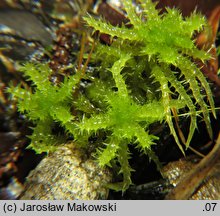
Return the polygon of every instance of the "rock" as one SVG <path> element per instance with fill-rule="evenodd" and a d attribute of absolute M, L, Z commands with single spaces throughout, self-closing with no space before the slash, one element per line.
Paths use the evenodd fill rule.
<path fill-rule="evenodd" d="M 86 200 L 107 199 L 108 195 L 108 190 L 105 184 L 111 182 L 111 174 L 109 170 L 105 168 L 100 167 L 95 160 L 89 159 L 86 157 L 82 150 L 77 149 L 73 144 L 65 144 L 67 145 L 60 146 L 55 152 L 50 154 L 42 160 L 39 164 L 27 177 L 26 182 L 24 185 L 24 191 L 20 198 L 20 199 L 24 200 L 31 200 L 29 199 L 38 200 L 75 200 L 77 199 L 82 200 Z"/>

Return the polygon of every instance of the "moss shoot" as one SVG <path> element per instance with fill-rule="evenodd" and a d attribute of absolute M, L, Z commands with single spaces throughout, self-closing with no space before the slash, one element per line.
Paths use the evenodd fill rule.
<path fill-rule="evenodd" d="M 180 149 L 184 154 L 184 148 L 182 144 L 187 148 L 197 127 L 197 113 L 201 113 L 210 136 L 212 139 L 212 131 L 210 121 L 210 109 L 215 117 L 215 108 L 211 90 L 206 79 L 196 64 L 196 59 L 204 62 L 210 58 L 210 54 L 203 50 L 198 49 L 194 43 L 193 38 L 196 32 L 200 32 L 207 24 L 205 18 L 194 11 L 188 18 L 183 18 L 179 10 L 167 8 L 165 13 L 161 14 L 156 8 L 156 4 L 148 0 L 140 0 L 140 13 L 136 12 L 131 0 L 122 0 L 127 17 L 130 21 L 129 26 L 124 25 L 120 27 L 111 25 L 103 20 L 96 19 L 89 15 L 84 18 L 85 22 L 96 31 L 110 35 L 112 39 L 112 45 L 104 45 L 97 42 L 95 51 L 92 55 L 92 60 L 97 66 L 96 75 L 86 71 L 84 76 L 90 80 L 89 85 L 82 84 L 80 71 L 75 71 L 75 75 L 69 76 L 58 86 L 53 86 L 49 80 L 50 72 L 48 65 L 27 63 L 20 69 L 33 84 L 32 90 L 23 88 L 21 86 L 11 87 L 8 91 L 18 102 L 18 111 L 25 114 L 35 125 L 32 132 L 30 147 L 34 149 L 37 153 L 55 151 L 57 145 L 63 143 L 69 134 L 74 138 L 74 142 L 86 147 L 91 136 L 102 136 L 102 140 L 96 146 L 96 152 L 95 156 L 101 166 L 111 166 L 113 162 L 119 163 L 121 168 L 119 172 L 123 177 L 122 181 L 113 187 L 125 191 L 131 183 L 131 173 L 132 169 L 129 164 L 130 153 L 128 145 L 135 145 L 141 152 L 146 154 L 159 166 L 158 160 L 151 148 L 159 137 L 149 133 L 149 126 L 156 122 L 165 122 L 169 125 L 170 131 Z M 189 113 L 191 121 L 187 139 L 185 143 L 181 144 L 173 122 L 173 109 L 179 114 L 185 112 Z M 58 135 L 53 133 L 54 124 L 58 124 L 65 130 L 65 135 Z"/>

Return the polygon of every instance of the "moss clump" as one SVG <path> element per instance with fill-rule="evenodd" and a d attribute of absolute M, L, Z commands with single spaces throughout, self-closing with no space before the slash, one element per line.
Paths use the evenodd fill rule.
<path fill-rule="evenodd" d="M 211 57 L 205 50 L 200 50 L 195 46 L 193 38 L 194 34 L 202 30 L 206 24 L 205 18 L 199 14 L 192 13 L 190 17 L 183 18 L 180 12 L 176 9 L 166 8 L 167 12 L 161 15 L 159 13 L 160 11 L 156 9 L 156 4 L 151 2 L 151 0 L 142 0 L 140 6 L 142 13 L 137 15 L 131 1 L 128 1 L 122 1 L 123 3 L 132 27 L 129 28 L 125 26 L 119 27 L 112 26 L 104 21 L 95 19 L 89 16 L 84 18 L 88 25 L 101 32 L 117 38 L 110 47 L 98 46 L 97 57 L 106 57 L 105 61 L 112 65 L 116 60 L 120 61 L 122 53 L 129 53 L 131 59 L 129 64 L 130 70 L 134 72 L 138 69 L 140 77 L 143 71 L 150 67 L 150 74 L 159 84 L 159 88 L 161 92 L 161 97 L 167 122 L 170 128 L 171 132 L 180 148 L 183 150 L 173 126 L 171 110 L 172 98 L 171 87 L 175 87 L 175 92 L 182 104 L 180 108 L 187 107 L 190 113 L 191 121 L 188 138 L 185 145 L 188 147 L 196 127 L 196 109 L 195 102 L 198 106 L 198 109 L 201 110 L 210 136 L 212 139 L 212 133 L 209 116 L 208 105 L 205 100 L 204 96 L 206 96 L 212 111 L 215 117 L 214 103 L 209 85 L 202 73 L 193 60 L 198 60 L 205 61 Z M 179 69 L 179 73 L 172 70 L 171 66 Z M 200 93 L 204 88 L 206 95 Z"/>
<path fill-rule="evenodd" d="M 93 136 L 100 137 L 96 153 L 96 157 L 101 167 L 107 165 L 111 166 L 112 162 L 119 162 L 121 168 L 120 172 L 123 176 L 123 181 L 118 185 L 121 190 L 126 190 L 132 182 L 130 178 L 132 169 L 129 165 L 130 152 L 129 145 L 135 145 L 159 165 L 158 160 L 151 147 L 159 137 L 149 134 L 149 127 L 152 123 L 166 121 L 180 149 L 184 152 L 174 127 L 172 119 L 172 110 L 179 112 L 189 112 L 191 121 L 187 140 L 184 144 L 188 147 L 197 126 L 197 113 L 201 112 L 211 138 L 212 134 L 209 116 L 209 105 L 215 116 L 215 109 L 211 91 L 209 85 L 194 60 L 205 60 L 211 58 L 207 52 L 197 49 L 192 38 L 196 31 L 201 31 L 206 24 L 205 20 L 201 15 L 194 13 L 189 18 L 183 18 L 177 9 L 167 9 L 167 13 L 160 15 L 155 4 L 148 0 L 140 1 L 141 14 L 137 14 L 131 0 L 123 2 L 131 27 L 115 27 L 101 20 L 97 20 L 90 16 L 84 18 L 88 25 L 101 32 L 112 36 L 112 46 L 98 44 L 92 58 L 96 65 L 100 65 L 95 75 L 87 71 L 85 77 L 90 80 L 89 84 L 80 85 L 80 72 L 76 71 L 76 75 L 68 77 L 60 86 L 53 86 L 49 81 L 50 70 L 46 65 L 40 65 L 26 64 L 22 69 L 23 73 L 35 84 L 33 93 L 20 87 L 12 87 L 8 90 L 13 96 L 18 98 L 18 111 L 25 113 L 36 125 L 31 136 L 31 146 L 37 153 L 54 150 L 57 143 L 52 131 L 54 122 L 58 122 L 63 127 L 67 134 L 71 134 L 76 142 L 85 147 L 87 146 L 89 137 Z M 74 90 L 80 86 L 77 93 L 73 94 Z"/>
<path fill-rule="evenodd" d="M 34 149 L 38 153 L 53 151 L 56 149 L 55 146 L 63 142 L 63 138 L 58 136 L 53 135 L 52 130 L 55 123 L 59 123 L 66 129 L 68 128 L 70 123 L 74 118 L 70 111 L 71 107 L 71 101 L 72 95 L 74 88 L 79 83 L 80 77 L 80 72 L 74 76 L 65 79 L 63 83 L 59 86 L 55 86 L 49 81 L 49 77 L 52 72 L 47 64 L 38 64 L 28 63 L 23 66 L 19 69 L 24 72 L 24 74 L 27 78 L 27 80 L 32 81 L 34 89 L 25 89 L 20 86 L 13 87 L 9 88 L 7 92 L 11 93 L 14 98 L 18 98 L 18 111 L 25 114 L 36 125 L 33 129 L 33 133 L 30 137 L 31 141 L 30 147 Z"/>

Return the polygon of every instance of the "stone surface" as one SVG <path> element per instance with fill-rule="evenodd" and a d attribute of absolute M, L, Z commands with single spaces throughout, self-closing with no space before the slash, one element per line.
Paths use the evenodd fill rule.
<path fill-rule="evenodd" d="M 108 194 L 108 190 L 104 184 L 111 182 L 111 174 L 109 170 L 105 168 L 100 168 L 95 160 L 87 159 L 85 155 L 81 150 L 75 148 L 72 144 L 68 144 L 60 147 L 53 153 L 52 153 L 42 160 L 36 168 L 32 171 L 31 171 L 26 180 L 24 187 L 24 191 L 20 198 L 30 200 L 30 199 L 39 200 L 72 200 L 77 199 L 82 200 L 86 200 L 107 199 Z"/>

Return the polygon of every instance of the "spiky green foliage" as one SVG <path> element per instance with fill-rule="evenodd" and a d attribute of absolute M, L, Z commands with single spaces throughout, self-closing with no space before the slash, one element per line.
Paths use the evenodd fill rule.
<path fill-rule="evenodd" d="M 201 110 L 209 134 L 212 139 L 212 133 L 208 109 L 210 105 L 213 114 L 215 115 L 214 103 L 211 91 L 208 83 L 200 70 L 197 66 L 194 60 L 199 60 L 204 61 L 210 58 L 209 54 L 203 50 L 200 50 L 196 47 L 192 38 L 195 32 L 201 31 L 206 24 L 205 18 L 196 12 L 192 13 L 190 17 L 183 18 L 180 12 L 176 9 L 166 8 L 167 12 L 161 15 L 156 8 L 156 4 L 149 0 L 140 0 L 141 14 L 137 14 L 131 0 L 122 0 L 126 12 L 132 26 L 128 28 L 125 26 L 119 27 L 113 26 L 100 19 L 98 20 L 90 16 L 84 18 L 88 25 L 101 32 L 118 39 L 113 40 L 111 47 L 98 47 L 97 52 L 97 58 L 106 56 L 105 60 L 111 65 L 116 58 L 120 59 L 123 53 L 129 53 L 131 59 L 133 59 L 129 65 L 133 71 L 137 70 L 141 67 L 140 73 L 147 69 L 145 65 L 150 66 L 150 75 L 158 82 L 167 123 L 169 125 L 171 133 L 174 137 L 180 149 L 183 151 L 173 124 L 171 110 L 172 98 L 171 88 L 175 87 L 175 94 L 181 102 L 183 106 L 179 108 L 186 107 L 190 112 L 191 121 L 188 138 L 185 144 L 188 147 L 197 126 L 196 122 L 197 120 L 196 111 Z M 206 95 L 200 94 L 204 88 Z M 179 73 L 172 71 L 174 66 Z M 208 104 L 205 98 L 207 98 Z"/>
<path fill-rule="evenodd" d="M 53 151 L 58 143 L 62 143 L 63 136 L 54 135 L 54 125 L 58 123 L 66 133 L 72 135 L 76 144 L 86 147 L 90 139 L 95 136 L 97 140 L 94 144 L 96 148 L 96 158 L 101 166 L 110 166 L 120 164 L 119 174 L 123 176 L 122 182 L 111 187 L 125 191 L 131 183 L 131 175 L 132 169 L 128 163 L 131 156 L 129 146 L 134 145 L 143 153 L 147 155 L 159 165 L 158 159 L 151 148 L 158 138 L 150 132 L 149 126 L 156 122 L 166 121 L 180 149 L 184 152 L 173 123 L 172 109 L 178 112 L 189 112 L 191 120 L 188 137 L 185 145 L 188 147 L 197 126 L 197 112 L 202 113 L 210 136 L 212 135 L 208 109 L 210 105 L 213 114 L 215 115 L 213 98 L 209 85 L 194 60 L 200 60 L 204 61 L 209 58 L 209 54 L 202 50 L 197 49 L 192 39 L 195 31 L 200 31 L 206 23 L 202 16 L 194 13 L 189 18 L 183 18 L 178 10 L 167 8 L 167 13 L 160 15 L 154 4 L 148 0 L 142 0 L 140 5 L 141 13 L 137 14 L 131 0 L 122 0 L 130 22 L 129 28 L 125 26 L 115 27 L 101 20 L 97 20 L 90 16 L 84 18 L 86 22 L 96 30 L 111 35 L 113 43 L 109 46 L 98 44 L 92 58 L 98 68 L 94 74 L 86 72 L 83 79 L 90 79 L 88 83 L 80 83 L 81 77 L 80 71 L 66 79 L 58 86 L 53 85 L 49 80 L 51 72 L 48 66 L 40 64 L 27 64 L 21 69 L 33 84 L 32 90 L 13 86 L 8 90 L 18 101 L 18 110 L 23 113 L 36 124 L 31 135 L 31 146 L 37 153 Z M 73 95 L 75 87 L 77 90 Z"/>
<path fill-rule="evenodd" d="M 37 153 L 47 152 L 55 150 L 56 144 L 60 143 L 62 139 L 59 137 L 52 134 L 52 129 L 55 122 L 57 122 L 63 126 L 68 128 L 68 125 L 74 118 L 70 111 L 72 94 L 74 86 L 79 83 L 80 74 L 76 74 L 76 75 L 65 79 L 63 83 L 59 86 L 55 86 L 49 81 L 49 77 L 52 71 L 47 64 L 36 64 L 28 63 L 23 66 L 20 69 L 24 74 L 27 78 L 27 80 L 32 81 L 34 86 L 35 87 L 33 91 L 30 89 L 25 89 L 20 86 L 15 87 L 11 86 L 8 91 L 11 95 L 19 100 L 18 107 L 19 112 L 23 113 L 38 126 L 33 129 L 33 133 L 30 137 L 31 139 L 31 143 L 29 147 L 33 148 Z"/>
<path fill-rule="evenodd" d="M 112 160 L 117 159 L 121 166 L 121 173 L 123 174 L 124 180 L 122 190 L 126 190 L 131 183 L 130 176 L 131 169 L 128 162 L 129 156 L 128 143 L 135 143 L 140 150 L 147 154 L 151 152 L 152 156 L 151 146 L 157 138 L 156 136 L 151 135 L 147 132 L 148 126 L 156 121 L 162 121 L 164 117 L 163 107 L 160 101 L 155 101 L 142 105 L 135 103 L 129 95 L 123 76 L 120 74 L 126 63 L 130 58 L 129 54 L 124 54 L 119 60 L 115 62 L 110 70 L 112 74 L 117 88 L 117 92 L 110 92 L 103 97 L 107 104 L 107 112 L 96 114 L 88 118 L 84 117 L 78 126 L 81 131 L 86 131 L 89 133 L 97 133 L 97 131 L 103 129 L 110 132 L 109 141 L 105 143 L 106 147 L 102 149 L 99 149 L 97 157 L 100 166 L 109 165 Z"/>
<path fill-rule="evenodd" d="M 71 133 L 74 137 L 76 142 L 83 146 L 87 144 L 90 136 L 100 133 L 103 130 L 107 137 L 102 145 L 98 146 L 96 156 L 100 166 L 110 165 L 113 160 L 118 161 L 121 166 L 120 172 L 123 176 L 123 182 L 113 186 L 116 188 L 120 188 L 120 190 L 126 190 L 131 183 L 130 177 L 132 169 L 129 165 L 129 144 L 135 144 L 140 151 L 148 155 L 159 165 L 158 159 L 151 149 L 151 147 L 158 138 L 148 132 L 148 126 L 155 122 L 161 122 L 164 118 L 164 114 L 162 102 L 154 100 L 142 103 L 135 101 L 130 94 L 121 71 L 131 58 L 129 54 L 123 54 L 119 60 L 114 63 L 107 73 L 107 77 L 96 78 L 93 84 L 89 85 L 84 89 L 85 95 L 80 92 L 73 94 L 75 88 L 79 86 L 80 78 L 80 73 L 65 79 L 63 83 L 58 86 L 53 85 L 49 80 L 51 71 L 47 65 L 27 63 L 21 69 L 28 80 L 33 82 L 33 88 L 25 89 L 20 86 L 15 87 L 13 86 L 7 90 L 12 96 L 18 100 L 18 110 L 34 122 L 33 133 L 30 137 L 31 141 L 30 147 L 38 153 L 54 151 L 57 145 L 63 143 L 65 137 L 55 135 L 52 131 L 55 123 L 59 123 L 63 127 L 66 132 Z M 76 114 L 70 112 L 71 106 Z M 111 89 L 116 86 L 117 91 Z M 141 83 L 141 80 L 137 81 Z"/>

